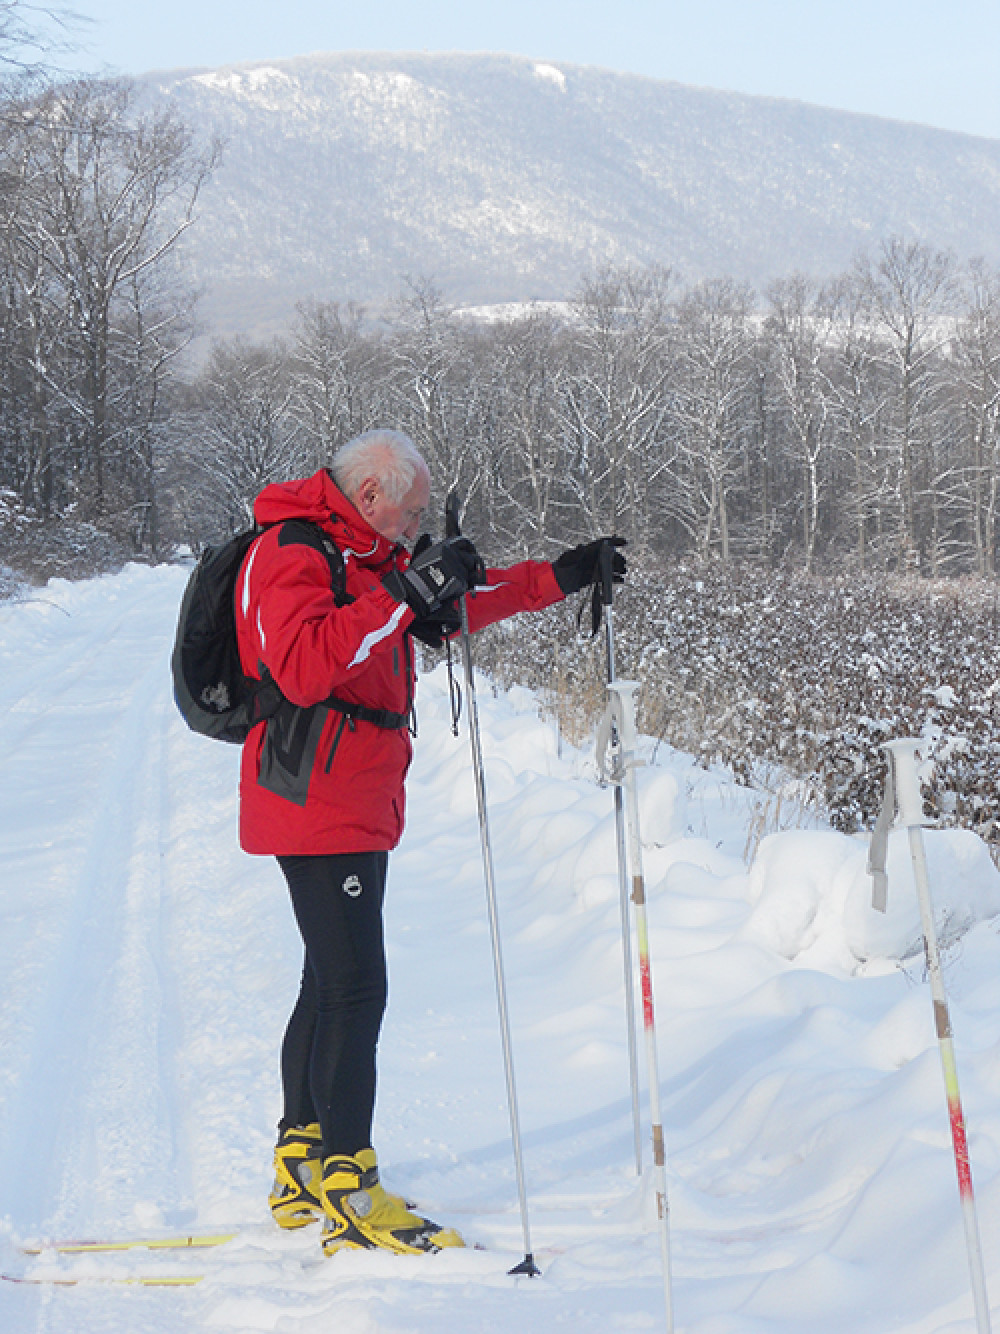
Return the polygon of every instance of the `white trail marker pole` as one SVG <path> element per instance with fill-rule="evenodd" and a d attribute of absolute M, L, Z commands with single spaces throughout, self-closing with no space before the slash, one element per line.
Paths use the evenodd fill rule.
<path fill-rule="evenodd" d="M 899 739 L 881 747 L 887 752 L 888 768 L 884 802 L 870 843 L 869 870 L 874 879 L 873 905 L 878 911 L 886 912 L 887 892 L 886 862 L 889 831 L 895 821 L 907 830 L 921 920 L 937 1037 L 943 1073 L 967 1247 L 976 1322 L 977 1334 L 992 1334 L 977 1214 L 970 1167 L 965 1121 L 960 1094 L 949 1010 L 942 976 L 922 832 L 923 806 L 915 756 L 921 743 L 913 739 Z"/>
<path fill-rule="evenodd" d="M 662 1258 L 667 1334 L 674 1334 L 668 1199 L 667 1195 L 665 1142 L 660 1106 L 660 1092 L 645 887 L 642 860 L 637 789 L 635 771 L 638 765 L 635 698 L 638 688 L 638 682 L 617 679 L 608 683 L 608 706 L 598 734 L 598 763 L 604 779 L 622 788 L 625 798 L 627 839 L 638 942 L 639 968 L 648 1068 L 654 1176 Z M 610 770 L 606 763 L 609 747 L 611 751 Z"/>

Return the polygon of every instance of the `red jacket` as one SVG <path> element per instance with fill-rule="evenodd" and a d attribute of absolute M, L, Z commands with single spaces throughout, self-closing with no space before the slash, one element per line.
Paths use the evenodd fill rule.
<path fill-rule="evenodd" d="M 281 527 L 269 527 L 249 550 L 236 588 L 236 621 L 243 670 L 256 677 L 265 666 L 291 705 L 253 729 L 243 748 L 240 784 L 240 843 L 248 853 L 286 855 L 389 850 L 398 844 L 404 825 L 404 782 L 411 756 L 411 738 L 406 728 L 386 729 L 361 719 L 351 723 L 343 713 L 321 704 L 329 697 L 406 715 L 412 702 L 415 682 L 412 647 L 406 631 L 414 613 L 387 593 L 380 576 L 408 562 L 407 551 L 375 533 L 323 469 L 308 479 L 266 487 L 254 505 L 255 520 L 265 526 L 295 518 L 310 520 L 332 538 L 343 555 L 349 604 L 335 604 L 329 561 L 319 549 L 282 539 Z M 505 570 L 487 570 L 488 584 L 467 599 L 470 628 L 475 630 L 517 612 L 541 609 L 563 598 L 549 563 L 527 561 Z"/>

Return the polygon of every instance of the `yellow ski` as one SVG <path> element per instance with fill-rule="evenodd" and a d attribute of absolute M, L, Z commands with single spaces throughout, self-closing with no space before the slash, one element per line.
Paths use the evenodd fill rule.
<path fill-rule="evenodd" d="M 118 1252 L 136 1249 L 159 1250 L 199 1249 L 220 1246 L 234 1239 L 237 1232 L 181 1235 L 163 1238 L 71 1240 L 35 1244 L 20 1247 L 21 1253 L 27 1255 L 37 1255 L 47 1252 L 67 1254 L 102 1252 Z"/>
<path fill-rule="evenodd" d="M 102 1283 L 134 1285 L 148 1287 L 181 1287 L 192 1286 L 202 1281 L 205 1275 L 175 1276 L 108 1276 L 90 1275 L 75 1277 L 16 1276 L 3 1272 L 0 1277 L 4 1281 L 21 1284 L 59 1286 L 72 1286 Z"/>

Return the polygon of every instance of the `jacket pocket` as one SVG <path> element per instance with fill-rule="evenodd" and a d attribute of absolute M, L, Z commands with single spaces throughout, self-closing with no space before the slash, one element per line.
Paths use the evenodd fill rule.
<path fill-rule="evenodd" d="M 304 709 L 284 699 L 276 712 L 267 721 L 266 733 L 260 759 L 259 785 L 274 794 L 299 806 L 306 804 L 311 776 L 329 709 L 321 703 Z"/>

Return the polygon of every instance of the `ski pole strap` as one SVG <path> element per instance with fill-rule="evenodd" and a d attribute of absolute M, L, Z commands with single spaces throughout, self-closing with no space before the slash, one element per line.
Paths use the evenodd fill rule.
<path fill-rule="evenodd" d="M 868 871 L 873 880 L 872 906 L 875 910 L 885 913 L 887 909 L 887 896 L 888 882 L 886 870 L 888 847 L 888 837 L 895 818 L 896 804 L 893 756 L 887 752 L 887 767 L 883 800 L 869 845 Z"/>
<path fill-rule="evenodd" d="M 599 598 L 601 605 L 611 607 L 613 599 L 614 580 L 613 576 L 615 548 L 611 540 L 605 540 L 601 546 L 599 556 L 599 578 L 595 583 L 595 601 Z"/>
<path fill-rule="evenodd" d="M 609 691 L 608 705 L 598 727 L 596 742 L 596 757 L 601 785 L 611 783 L 617 785 L 621 783 L 623 778 L 620 747 L 618 741 L 621 734 L 620 728 L 621 698 Z"/>
<path fill-rule="evenodd" d="M 590 603 L 590 638 L 596 638 L 603 622 L 603 610 L 605 605 L 599 581 L 594 583 Z M 578 631 L 582 632 L 582 627 L 586 602 L 581 605 L 578 615 Z"/>
<path fill-rule="evenodd" d="M 881 748 L 887 755 L 887 768 L 885 790 L 882 807 L 871 839 L 868 869 L 873 878 L 873 907 L 880 911 L 886 911 L 887 889 L 886 867 L 889 831 L 898 817 L 898 824 L 908 829 L 924 825 L 923 804 L 916 754 L 923 749 L 922 741 L 914 738 L 900 738 L 883 744 Z"/>
<path fill-rule="evenodd" d="M 604 608 L 612 607 L 614 582 L 613 575 L 613 565 L 615 550 L 611 542 L 603 542 L 600 549 L 597 576 L 593 584 L 590 602 L 591 638 L 596 637 L 601 627 L 604 617 Z M 585 602 L 578 613 L 578 630 L 582 632 L 582 626 Z"/>
<path fill-rule="evenodd" d="M 597 761 L 601 782 L 619 785 L 624 782 L 628 770 L 640 767 L 645 763 L 637 757 L 638 738 L 635 713 L 638 682 L 626 680 L 608 682 L 608 704 L 598 729 L 596 741 Z"/>
<path fill-rule="evenodd" d="M 576 613 L 576 630 L 578 635 L 595 638 L 603 622 L 603 604 L 601 600 L 599 584 L 595 583 L 592 587 L 590 602 L 585 598 L 581 601 Z M 589 617 L 590 625 L 589 631 L 584 628 L 587 618 L 588 605 L 590 613 Z"/>
<path fill-rule="evenodd" d="M 457 737 L 459 733 L 459 724 L 462 707 L 462 697 L 461 688 L 455 677 L 451 647 L 451 639 L 445 641 L 447 661 L 447 669 L 451 718 L 451 728 L 453 736 Z"/>

